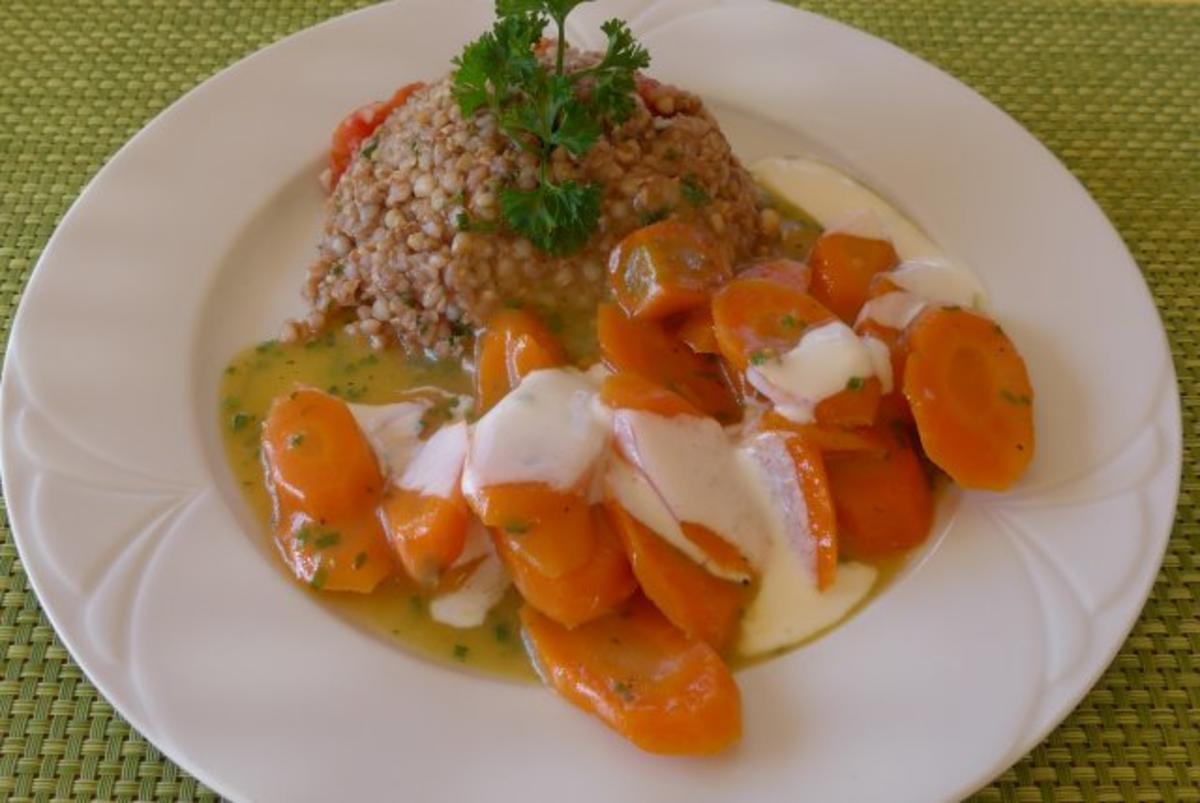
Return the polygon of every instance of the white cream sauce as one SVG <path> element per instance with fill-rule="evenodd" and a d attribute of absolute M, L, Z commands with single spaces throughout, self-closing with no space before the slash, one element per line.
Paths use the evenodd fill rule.
<path fill-rule="evenodd" d="M 478 560 L 478 565 L 456 590 L 437 596 L 430 601 L 430 615 L 434 620 L 456 628 L 472 628 L 483 624 L 487 614 L 503 597 L 511 581 L 495 550 L 485 527 L 476 519 L 472 519 L 463 550 L 453 567 L 465 566 Z"/>
<path fill-rule="evenodd" d="M 572 369 L 546 369 L 533 372 L 476 423 L 472 435 L 463 481 L 464 491 L 506 483 L 539 482 L 557 490 L 585 490 L 590 471 L 604 452 L 611 428 L 602 410 L 594 403 L 596 384 L 585 374 Z"/>
<path fill-rule="evenodd" d="M 457 493 L 468 448 L 468 425 L 462 421 L 443 426 L 418 447 L 403 473 L 395 483 L 398 487 L 424 495 L 450 499 Z"/>
<path fill-rule="evenodd" d="M 814 409 L 820 401 L 844 390 L 855 380 L 862 381 L 875 375 L 875 364 L 868 346 L 842 321 L 832 321 L 807 331 L 796 346 L 784 354 L 748 368 L 747 377 L 750 384 L 770 399 L 780 414 L 798 423 L 808 423 L 814 420 Z"/>
<path fill-rule="evenodd" d="M 984 308 L 986 302 L 984 290 L 976 277 L 969 272 L 941 259 L 928 259 L 903 263 L 887 275 L 900 289 L 867 301 L 859 315 L 858 324 L 870 319 L 889 328 L 904 329 L 929 304 Z"/>

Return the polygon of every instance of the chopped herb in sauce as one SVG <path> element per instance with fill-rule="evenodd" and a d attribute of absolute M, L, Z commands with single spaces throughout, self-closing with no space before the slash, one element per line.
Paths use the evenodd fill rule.
<path fill-rule="evenodd" d="M 324 587 L 327 577 L 327 571 L 325 567 L 321 566 L 315 572 L 309 584 L 314 590 L 320 590 Z"/>
<path fill-rule="evenodd" d="M 613 692 L 625 702 L 632 702 L 634 698 L 634 694 L 630 685 L 622 681 L 613 681 L 612 686 Z"/>
<path fill-rule="evenodd" d="M 796 317 L 790 314 L 785 314 L 780 319 L 781 326 L 788 329 L 794 329 L 799 327 L 801 323 Z"/>
<path fill-rule="evenodd" d="M 255 420 L 255 415 L 240 411 L 231 416 L 231 427 L 233 431 L 242 431 Z"/>
<path fill-rule="evenodd" d="M 522 534 L 526 533 L 531 529 L 531 525 L 529 522 L 522 520 L 510 520 L 503 525 L 503 529 L 507 532 L 513 534 Z"/>
<path fill-rule="evenodd" d="M 361 151 L 362 158 L 371 159 L 378 148 L 378 138 L 373 138 Z"/>
<path fill-rule="evenodd" d="M 770 359 L 771 355 L 768 351 L 761 350 L 753 352 L 749 356 L 749 360 L 751 364 L 756 366 L 765 364 Z"/>
<path fill-rule="evenodd" d="M 681 190 L 684 199 L 691 205 L 695 207 L 701 207 L 706 205 L 711 202 L 711 198 L 707 191 L 703 188 L 695 174 L 689 174 L 682 179 Z"/>
<path fill-rule="evenodd" d="M 352 562 L 352 568 L 355 570 L 359 570 L 366 564 L 368 557 L 364 551 L 357 553 Z"/>
<path fill-rule="evenodd" d="M 850 391 L 859 391 L 864 387 L 865 381 L 863 377 L 855 376 L 849 379 L 845 388 Z"/>
<path fill-rule="evenodd" d="M 456 660 L 464 663 L 467 659 L 470 651 L 468 646 L 463 644 L 455 644 L 453 650 L 453 655 Z"/>
<path fill-rule="evenodd" d="M 341 534 L 335 531 L 331 531 L 322 534 L 315 539 L 313 543 L 315 549 L 320 550 L 327 549 L 337 545 L 341 540 Z"/>
<path fill-rule="evenodd" d="M 511 632 L 509 626 L 504 623 L 500 623 L 494 626 L 494 632 L 495 640 L 500 643 L 508 643 L 511 637 Z"/>
<path fill-rule="evenodd" d="M 287 443 L 289 449 L 294 449 L 303 444 L 305 437 L 304 432 L 297 432 L 289 436 Z"/>
<path fill-rule="evenodd" d="M 1000 394 L 1001 398 L 1008 403 L 1022 405 L 1031 405 L 1032 401 L 1030 397 L 1024 394 L 1018 395 L 1013 393 L 1007 389 L 1001 389 Z"/>

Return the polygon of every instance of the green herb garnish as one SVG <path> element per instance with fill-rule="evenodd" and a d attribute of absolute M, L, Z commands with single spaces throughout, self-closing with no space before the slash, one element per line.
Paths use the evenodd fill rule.
<path fill-rule="evenodd" d="M 859 391 L 864 387 L 865 381 L 863 377 L 853 376 L 848 381 L 845 388 L 850 391 Z"/>
<path fill-rule="evenodd" d="M 453 655 L 455 659 L 461 662 L 466 662 L 469 652 L 469 648 L 467 645 L 459 644 L 455 644 L 453 650 Z"/>
<path fill-rule="evenodd" d="M 771 356 L 769 352 L 760 350 L 754 352 L 749 355 L 749 361 L 751 364 L 756 366 L 765 364 L 769 360 Z"/>
<path fill-rule="evenodd" d="M 231 429 L 236 432 L 244 429 L 254 420 L 255 416 L 244 412 L 240 411 L 231 416 Z"/>
<path fill-rule="evenodd" d="M 572 180 L 555 183 L 547 171 L 551 155 L 561 146 L 571 157 L 580 158 L 597 142 L 606 125 L 622 124 L 634 110 L 635 72 L 648 66 L 650 58 L 623 21 L 612 18 L 601 27 L 608 40 L 604 56 L 598 64 L 569 74 L 565 71 L 565 18 L 585 0 L 496 0 L 497 20 L 490 31 L 468 45 L 455 60 L 454 94 L 464 118 L 471 119 L 480 108 L 492 112 L 501 130 L 518 148 L 538 156 L 538 184 L 525 191 L 510 184 L 500 190 L 501 215 L 509 227 L 546 253 L 563 256 L 583 247 L 599 225 L 602 188 L 598 183 L 582 184 Z M 535 53 L 544 27 L 552 20 L 557 30 L 557 51 L 553 70 L 543 65 Z"/>
<path fill-rule="evenodd" d="M 495 626 L 494 633 L 496 641 L 500 643 L 507 643 L 512 635 L 507 624 L 501 623 Z"/>
<path fill-rule="evenodd" d="M 330 531 L 322 534 L 315 539 L 314 544 L 314 548 L 318 550 L 326 549 L 337 545 L 341 539 L 340 533 L 334 531 Z"/>
<path fill-rule="evenodd" d="M 1008 403 L 1022 405 L 1031 405 L 1032 401 L 1030 397 L 1024 394 L 1018 395 L 1013 393 L 1007 389 L 1001 389 L 1000 394 L 1001 398 Z"/>
<path fill-rule="evenodd" d="M 684 199 L 693 206 L 698 207 L 704 206 L 711 202 L 711 197 L 699 182 L 698 178 L 693 174 L 688 174 L 682 181 L 681 189 Z"/>
<path fill-rule="evenodd" d="M 790 314 L 786 314 L 780 317 L 780 323 L 784 328 L 793 329 L 800 326 L 800 321 L 794 316 Z"/>
<path fill-rule="evenodd" d="M 364 551 L 357 553 L 352 562 L 352 568 L 355 570 L 359 570 L 366 564 L 368 557 Z"/>
<path fill-rule="evenodd" d="M 289 436 L 287 443 L 289 449 L 294 449 L 299 447 L 304 441 L 305 435 L 301 432 L 295 433 Z"/>
<path fill-rule="evenodd" d="M 324 587 L 327 577 L 328 572 L 324 566 L 320 566 L 315 572 L 309 584 L 314 590 L 320 590 Z"/>
<path fill-rule="evenodd" d="M 632 690 L 629 684 L 622 681 L 614 681 L 612 684 L 612 691 L 616 694 L 625 702 L 632 702 L 634 695 Z"/>
<path fill-rule="evenodd" d="M 503 525 L 503 529 L 507 532 L 513 534 L 522 534 L 526 533 L 530 530 L 531 526 L 529 522 L 521 520 L 510 520 Z"/>

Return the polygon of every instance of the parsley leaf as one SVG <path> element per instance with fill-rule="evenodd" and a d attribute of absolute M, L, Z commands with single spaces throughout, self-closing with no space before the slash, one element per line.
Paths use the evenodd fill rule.
<path fill-rule="evenodd" d="M 576 159 L 583 157 L 601 137 L 605 126 L 623 123 L 635 108 L 636 71 L 649 65 L 650 57 L 623 21 L 611 19 L 601 27 L 609 42 L 601 61 L 589 68 L 567 74 L 564 67 L 566 16 L 585 0 L 496 0 L 497 22 L 455 59 L 454 96 L 466 119 L 484 109 L 495 117 L 502 133 L 517 147 L 539 158 L 538 184 L 528 191 L 513 186 L 511 177 L 500 192 L 502 218 L 509 228 L 552 256 L 564 256 L 583 247 L 599 225 L 602 188 L 597 184 L 583 184 L 569 180 L 557 184 L 547 170 L 551 157 L 559 147 Z M 547 68 L 536 55 L 543 28 L 552 21 L 557 31 L 557 53 L 553 70 Z M 462 231 L 472 226 L 472 221 L 464 213 L 455 222 Z"/>

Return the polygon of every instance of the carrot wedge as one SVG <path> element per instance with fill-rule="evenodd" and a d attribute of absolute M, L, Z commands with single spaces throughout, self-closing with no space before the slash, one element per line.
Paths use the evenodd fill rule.
<path fill-rule="evenodd" d="M 612 252 L 609 266 L 611 287 L 618 302 L 629 316 L 641 320 L 657 320 L 672 314 L 707 305 L 710 291 L 730 277 L 731 270 L 720 248 L 702 228 L 668 219 L 639 229 L 624 238 Z"/>
<path fill-rule="evenodd" d="M 380 518 L 395 552 L 409 576 L 422 585 L 430 585 L 457 560 L 464 546 L 469 518 L 467 507 L 461 498 L 448 499 L 399 488 L 390 488 L 380 507 Z"/>
<path fill-rule="evenodd" d="M 509 536 L 494 528 L 492 534 L 497 551 L 513 579 L 513 583 L 529 605 L 551 619 L 567 627 L 575 627 L 607 613 L 630 597 L 638 588 L 624 551 L 602 508 L 596 506 L 591 515 L 592 539 L 595 546 L 587 560 L 576 568 L 557 577 L 550 577 L 538 570 L 525 554 L 513 548 L 515 536 Z"/>
<path fill-rule="evenodd" d="M 519 555 L 537 571 L 550 578 L 558 578 L 580 567 L 590 560 L 597 545 L 588 502 L 581 494 L 558 491 L 540 483 L 514 483 L 486 487 L 475 491 L 470 503 L 482 522 L 493 529 L 509 550 Z"/>
<path fill-rule="evenodd" d="M 701 639 L 720 652 L 729 644 L 736 630 L 744 597 L 744 589 L 739 584 L 716 577 L 667 542 L 631 515 L 617 502 L 609 501 L 608 510 L 616 530 L 623 542 L 635 575 L 644 593 L 672 623 L 687 634 Z"/>
<path fill-rule="evenodd" d="M 924 451 L 932 461 L 963 488 L 1001 490 L 1009 488 L 1022 476 L 1034 454 L 1033 393 L 1025 365 L 1013 344 L 998 325 L 983 316 L 958 308 L 928 308 L 910 325 L 907 334 L 908 353 L 902 390 L 910 405 Z"/>
<path fill-rule="evenodd" d="M 817 240 L 809 257 L 809 264 L 812 269 L 812 282 L 810 290 L 814 297 L 849 324 L 853 324 L 856 316 L 868 297 L 870 284 L 874 276 L 897 266 L 898 257 L 891 243 L 885 240 L 871 239 L 837 232 L 824 234 Z"/>
<path fill-rule="evenodd" d="M 601 304 L 598 310 L 597 327 L 601 351 L 605 364 L 614 371 L 635 374 L 677 393 L 705 414 L 716 418 L 723 423 L 733 423 L 741 419 L 741 406 L 725 381 L 718 359 L 695 353 L 677 337 L 668 333 L 655 323 L 633 320 L 614 304 Z"/>
<path fill-rule="evenodd" d="M 562 346 L 533 313 L 519 309 L 504 309 L 492 316 L 476 345 L 476 378 L 477 410 L 481 415 L 496 404 L 528 374 L 536 370 L 562 366 L 567 360 Z"/>
<path fill-rule="evenodd" d="M 862 453 L 831 455 L 825 462 L 837 520 L 839 549 L 851 559 L 877 561 L 902 553 L 922 543 L 928 536 L 932 524 L 933 504 L 929 480 L 914 451 L 893 438 L 893 447 L 883 454 Z"/>
<path fill-rule="evenodd" d="M 741 696 L 730 672 L 714 649 L 702 641 L 685 635 L 643 598 L 636 598 L 620 611 L 574 630 L 567 630 L 526 605 L 520 613 L 529 652 L 545 683 L 570 703 L 588 712 L 643 750 L 654 753 L 682 755 L 713 755 L 733 745 L 741 736 Z"/>

